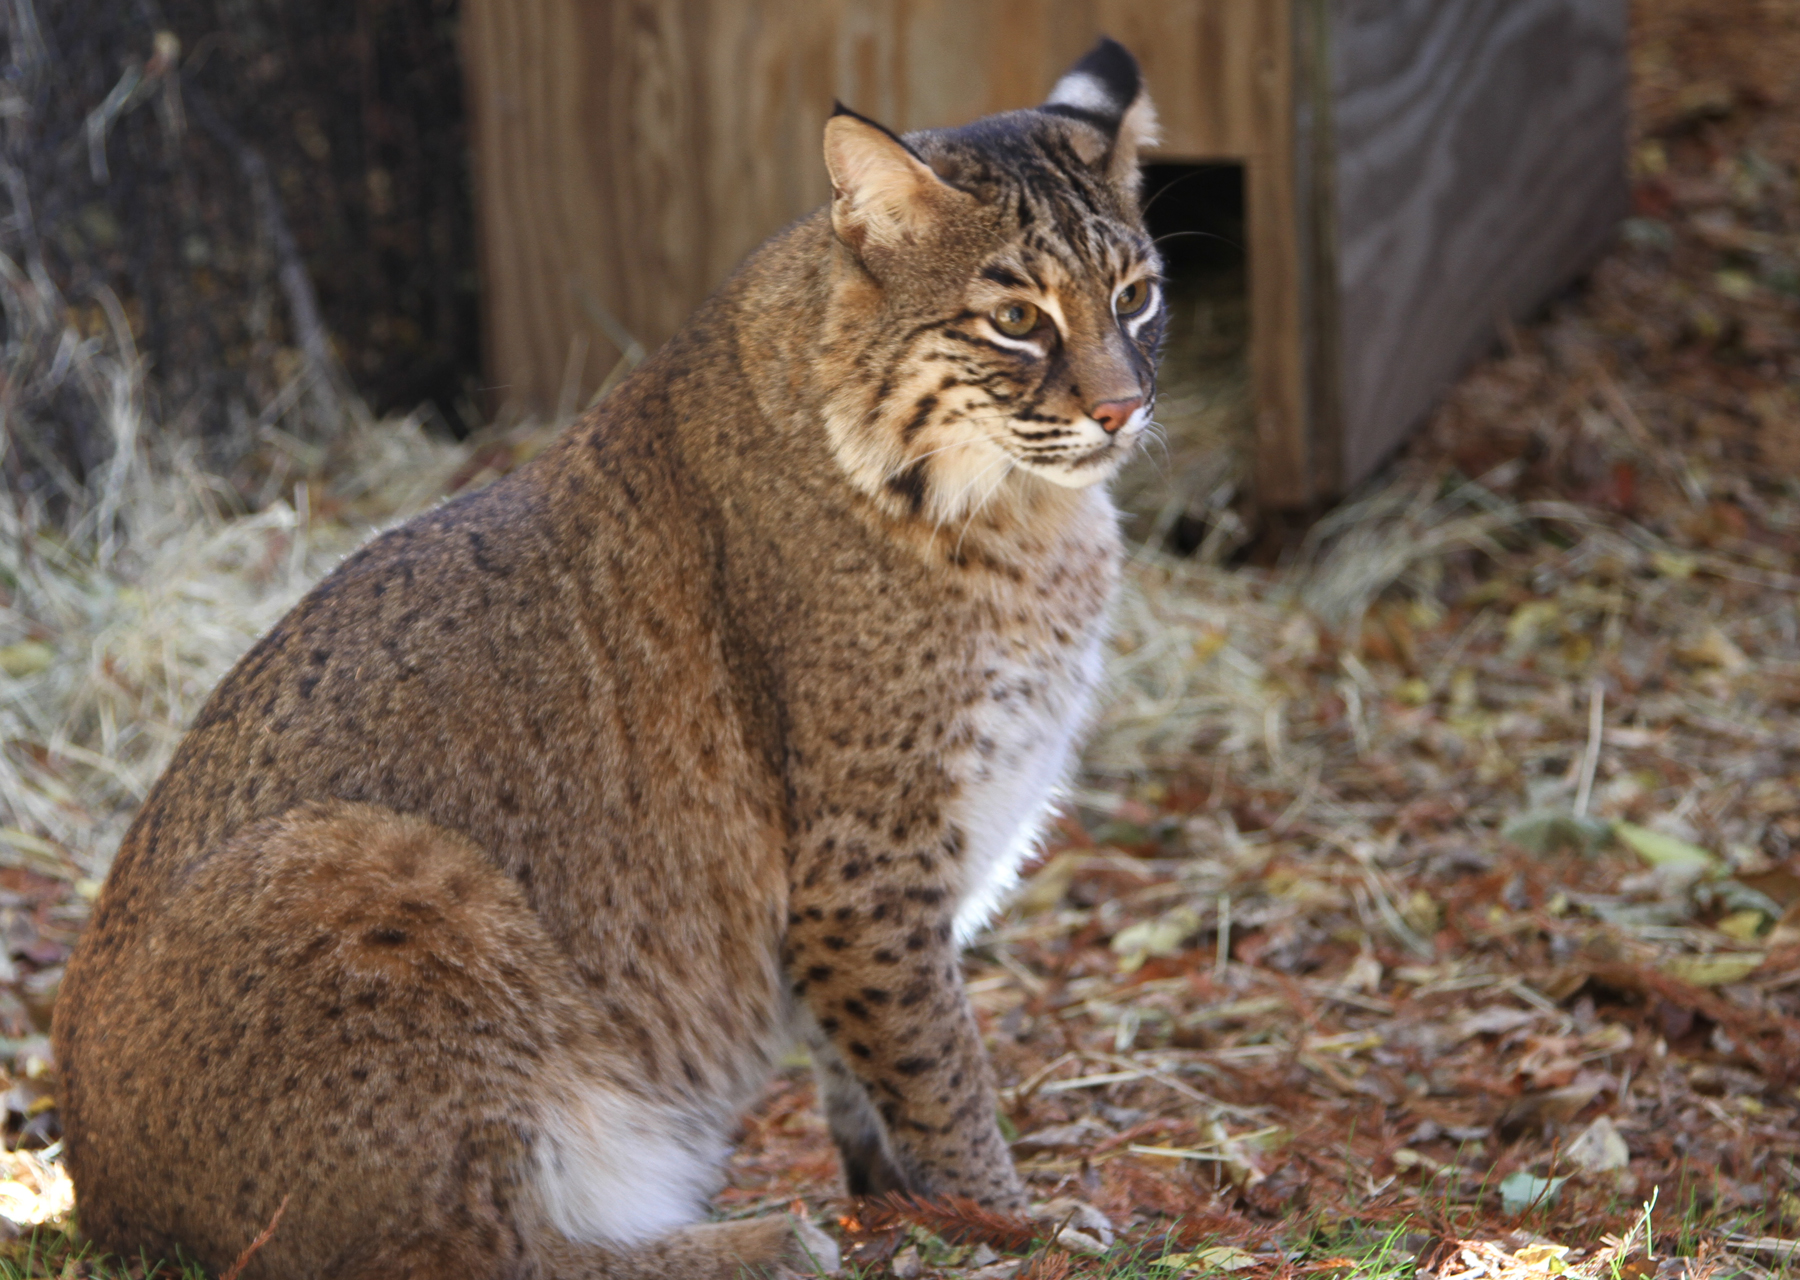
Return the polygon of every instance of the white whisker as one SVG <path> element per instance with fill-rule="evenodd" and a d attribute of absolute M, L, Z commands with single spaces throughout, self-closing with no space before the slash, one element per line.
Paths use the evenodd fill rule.
<path fill-rule="evenodd" d="M 1172 469 L 1172 457 L 1169 447 L 1167 430 L 1164 425 L 1151 419 L 1146 425 L 1143 435 L 1145 440 L 1154 443 L 1163 456 L 1162 473 L 1166 477 Z"/>
<path fill-rule="evenodd" d="M 955 554 L 960 555 L 963 542 L 974 519 L 1010 473 L 1012 460 L 1003 454 L 999 461 L 1001 468 L 1000 474 L 971 508 L 956 543 Z M 975 481 L 971 481 L 970 489 L 993 468 L 989 468 L 978 474 Z"/>
<path fill-rule="evenodd" d="M 884 479 L 891 479 L 917 463 L 949 450 L 972 444 L 989 442 L 1005 439 L 1005 432 L 979 436 L 972 436 L 956 440 L 921 454 L 911 456 L 885 476 Z"/>

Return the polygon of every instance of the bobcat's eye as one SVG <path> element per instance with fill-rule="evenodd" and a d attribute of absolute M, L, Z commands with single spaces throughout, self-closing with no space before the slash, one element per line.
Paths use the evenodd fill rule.
<path fill-rule="evenodd" d="M 1147 282 L 1138 279 L 1119 291 L 1114 300 L 1115 313 L 1121 316 L 1135 315 L 1144 309 L 1151 296 L 1151 290 Z"/>
<path fill-rule="evenodd" d="M 1037 306 L 1027 302 L 1009 302 L 992 312 L 991 321 L 1000 332 L 1010 337 L 1024 337 L 1038 327 L 1039 313 Z"/>

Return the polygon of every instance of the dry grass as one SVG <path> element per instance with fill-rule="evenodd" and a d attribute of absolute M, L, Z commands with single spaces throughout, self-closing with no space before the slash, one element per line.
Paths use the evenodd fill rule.
<path fill-rule="evenodd" d="M 298 481 L 282 496 L 251 510 L 227 483 L 196 468 L 189 455 L 159 448 L 127 393 L 108 406 L 116 450 L 97 485 L 74 495 L 54 522 L 41 504 L 0 503 L 0 811 L 0 860 L 84 878 L 101 874 L 122 830 L 210 688 L 245 648 L 278 620 L 300 594 L 375 525 L 434 501 L 462 459 L 462 451 L 431 439 L 412 421 L 354 425 L 336 448 L 339 483 Z M 116 379 L 128 383 L 127 366 L 114 365 Z"/>
<path fill-rule="evenodd" d="M 7 316 L 0 458 L 52 429 L 36 415 L 58 395 L 83 398 L 87 415 L 105 423 L 112 449 L 84 484 L 52 469 L 38 472 L 39 485 L 0 487 L 0 861 L 81 882 L 103 873 L 117 840 L 205 695 L 248 645 L 274 624 L 302 592 L 373 527 L 416 511 L 441 497 L 469 450 L 430 437 L 414 419 L 376 423 L 357 411 L 321 446 L 289 434 L 276 425 L 306 390 L 304 373 L 282 393 L 258 431 L 255 449 L 231 480 L 203 469 L 192 441 L 145 419 L 141 367 L 127 322 L 108 293 L 98 295 L 110 323 L 97 334 L 85 335 L 47 277 L 0 256 L 0 302 Z"/>

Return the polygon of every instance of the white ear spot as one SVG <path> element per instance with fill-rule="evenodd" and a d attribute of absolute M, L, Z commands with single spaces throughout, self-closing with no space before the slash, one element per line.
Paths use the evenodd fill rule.
<path fill-rule="evenodd" d="M 1120 104 L 1114 100 L 1104 82 L 1094 75 L 1083 71 L 1076 71 L 1068 74 L 1058 81 L 1046 101 L 1045 106 L 1067 106 L 1105 116 L 1114 116 L 1120 111 Z"/>

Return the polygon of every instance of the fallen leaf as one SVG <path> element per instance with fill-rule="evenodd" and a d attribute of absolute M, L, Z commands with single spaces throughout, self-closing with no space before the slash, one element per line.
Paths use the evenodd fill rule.
<path fill-rule="evenodd" d="M 1588 851 L 1605 844 L 1613 832 L 1613 826 L 1604 820 L 1588 817 L 1579 817 L 1567 811 L 1552 809 L 1533 809 L 1509 819 L 1500 832 L 1503 838 L 1535 854 L 1544 855 L 1563 849 Z"/>
<path fill-rule="evenodd" d="M 1696 570 L 1698 563 L 1694 557 L 1666 551 L 1655 551 L 1650 558 L 1652 567 L 1661 576 L 1678 580 L 1690 578 Z"/>
<path fill-rule="evenodd" d="M 1430 702 L 1432 695 L 1431 687 L 1424 679 L 1412 678 L 1401 682 L 1395 689 L 1394 695 L 1398 701 L 1410 706 L 1422 706 Z"/>
<path fill-rule="evenodd" d="M 915 1280 L 923 1274 L 923 1263 L 916 1245 L 909 1244 L 903 1249 L 896 1253 L 889 1264 L 892 1274 L 900 1280 Z"/>
<path fill-rule="evenodd" d="M 1256 1257 L 1243 1249 L 1222 1245 L 1204 1247 L 1183 1253 L 1167 1255 L 1151 1264 L 1158 1268 L 1181 1272 L 1234 1271 L 1244 1270 L 1259 1265 Z"/>
<path fill-rule="evenodd" d="M 1760 967 L 1765 957 L 1764 952 L 1721 952 L 1708 955 L 1677 956 L 1659 965 L 1660 972 L 1696 986 L 1708 987 L 1723 985 L 1741 980 Z"/>
<path fill-rule="evenodd" d="M 1521 1123 L 1529 1119 L 1558 1123 L 1567 1122 L 1587 1107 L 1602 1091 L 1617 1087 L 1610 1077 L 1598 1071 L 1582 1071 L 1568 1083 L 1521 1097 L 1508 1108 L 1507 1117 L 1512 1123 Z"/>
<path fill-rule="evenodd" d="M 1571 1251 L 1570 1247 L 1548 1243 L 1532 1243 L 1519 1248 L 1513 1255 L 1514 1259 L 1535 1270 L 1541 1270 L 1553 1274 L 1560 1274 L 1566 1270 L 1564 1260 Z"/>
<path fill-rule="evenodd" d="M 1787 907 L 1769 934 L 1763 941 L 1772 949 L 1781 949 L 1800 944 L 1800 898 Z"/>
<path fill-rule="evenodd" d="M 1517 1172 L 1502 1180 L 1499 1186 L 1504 1211 L 1510 1214 L 1521 1213 L 1532 1207 L 1553 1204 L 1568 1176 L 1542 1178 L 1522 1172 Z"/>
<path fill-rule="evenodd" d="M 1800 901 L 1800 876 L 1784 867 L 1776 866 L 1760 872 L 1741 872 L 1735 879 L 1748 887 L 1760 893 L 1782 909 Z M 1784 786 L 1784 796 L 1788 792 Z"/>
<path fill-rule="evenodd" d="M 1757 284 L 1753 276 L 1740 270 L 1726 269 L 1715 272 L 1714 283 L 1719 292 L 1732 300 L 1743 301 L 1754 297 L 1757 292 Z"/>
<path fill-rule="evenodd" d="M 1716 857 L 1704 849 L 1687 841 L 1627 822 L 1618 822 L 1613 827 L 1614 834 L 1653 867 L 1669 867 L 1709 872 L 1722 865 Z"/>
<path fill-rule="evenodd" d="M 1089 1256 L 1100 1256 L 1106 1252 L 1106 1246 L 1097 1238 L 1072 1226 L 1062 1227 L 1055 1237 L 1055 1243 L 1068 1251 Z"/>
<path fill-rule="evenodd" d="M 1761 910 L 1750 909 L 1733 912 L 1717 922 L 1716 928 L 1727 936 L 1741 942 L 1749 942 L 1754 940 L 1760 931 L 1765 915 Z"/>
<path fill-rule="evenodd" d="M 1630 1158 L 1629 1149 L 1610 1116 L 1602 1116 L 1595 1119 L 1564 1151 L 1565 1158 L 1584 1172 L 1592 1174 L 1627 1168 Z"/>
<path fill-rule="evenodd" d="M 1531 601 L 1521 605 L 1512 612 L 1506 624 L 1506 634 L 1509 653 L 1518 655 L 1534 647 L 1542 635 L 1558 623 L 1561 611 L 1556 603 L 1548 601 Z"/>
<path fill-rule="evenodd" d="M 1277 1137 L 1259 1130 L 1256 1135 L 1233 1136 L 1216 1120 L 1207 1125 L 1207 1136 L 1217 1148 L 1222 1158 L 1221 1165 L 1229 1180 L 1241 1190 L 1263 1182 L 1267 1176 L 1255 1157 L 1256 1149 L 1262 1145 L 1256 1137 Z"/>
<path fill-rule="evenodd" d="M 1021 911 L 1035 913 L 1052 910 L 1062 901 L 1084 856 L 1076 851 L 1066 851 L 1055 856 L 1031 876 L 1015 895 L 1012 903 Z"/>
<path fill-rule="evenodd" d="M 1374 993 L 1379 991 L 1384 968 L 1372 952 L 1363 951 L 1354 960 L 1338 985 L 1339 990 Z"/>
<path fill-rule="evenodd" d="M 36 674 L 50 666 L 55 656 L 55 651 L 49 644 L 37 641 L 26 641 L 0 647 L 0 671 L 13 678 L 20 679 Z"/>
<path fill-rule="evenodd" d="M 1192 907 L 1180 906 L 1149 921 L 1140 921 L 1121 930 L 1112 937 L 1111 949 L 1120 956 L 1119 970 L 1127 973 L 1135 971 L 1151 956 L 1171 956 L 1180 953 L 1184 941 L 1200 929 L 1202 920 Z"/>
<path fill-rule="evenodd" d="M 1539 1016 L 1535 1011 L 1519 1009 L 1507 1006 L 1492 1006 L 1465 1014 L 1455 1021 L 1455 1040 L 1464 1040 L 1479 1034 L 1504 1034 L 1536 1022 Z"/>
<path fill-rule="evenodd" d="M 1070 1197 L 1057 1197 L 1050 1200 L 1032 1205 L 1029 1211 L 1031 1217 L 1038 1221 L 1049 1221 L 1066 1227 L 1072 1226 L 1110 1247 L 1117 1235 L 1109 1218 L 1092 1204 Z"/>
<path fill-rule="evenodd" d="M 1695 665 L 1715 667 L 1728 671 L 1740 671 L 1748 665 L 1748 659 L 1742 649 L 1727 637 L 1716 625 L 1712 625 L 1685 643 L 1676 647 L 1675 653 L 1678 658 Z"/>

